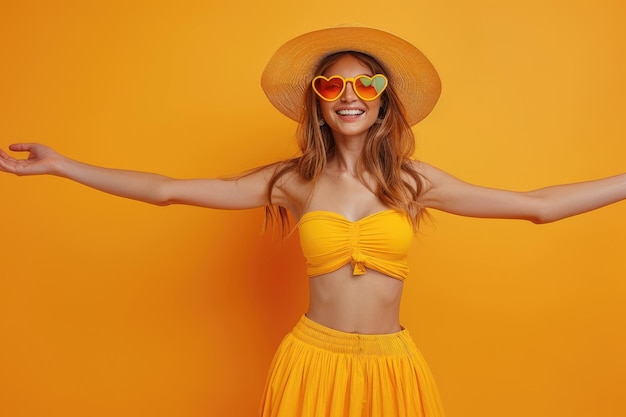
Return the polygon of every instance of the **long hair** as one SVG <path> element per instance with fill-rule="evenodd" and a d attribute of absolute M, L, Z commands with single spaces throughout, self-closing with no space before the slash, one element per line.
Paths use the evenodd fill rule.
<path fill-rule="evenodd" d="M 415 138 L 405 116 L 405 111 L 390 81 L 388 86 L 381 96 L 381 108 L 378 121 L 368 131 L 362 153 L 357 163 L 357 173 L 365 185 L 364 174 L 370 174 L 374 182 L 373 191 L 385 206 L 406 212 L 416 230 L 422 213 L 418 200 L 422 190 L 422 179 L 411 161 L 415 148 Z M 329 158 L 335 150 L 334 138 L 328 125 L 320 126 L 321 114 L 317 98 L 310 85 L 305 92 L 305 110 L 297 132 L 297 138 L 301 156 L 285 161 L 278 166 L 270 180 L 267 192 L 270 204 L 266 209 L 268 218 L 277 220 L 283 225 L 283 231 L 289 230 L 287 213 L 284 207 L 276 207 L 271 204 L 272 189 L 283 175 L 294 171 L 303 182 L 314 182 L 322 173 Z M 379 73 L 389 76 L 381 64 L 366 54 L 355 52 L 342 52 L 331 55 L 323 60 L 315 74 L 321 74 L 343 56 L 351 55 L 368 67 L 374 74 Z"/>

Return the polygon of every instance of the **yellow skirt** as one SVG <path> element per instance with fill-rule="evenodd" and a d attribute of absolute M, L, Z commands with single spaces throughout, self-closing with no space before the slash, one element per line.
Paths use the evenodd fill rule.
<path fill-rule="evenodd" d="M 272 363 L 261 406 L 261 417 L 444 417 L 438 392 L 426 363 L 406 330 L 391 334 L 369 335 L 347 333 L 328 328 L 303 316 L 292 331 L 285 338 L 280 345 Z"/>

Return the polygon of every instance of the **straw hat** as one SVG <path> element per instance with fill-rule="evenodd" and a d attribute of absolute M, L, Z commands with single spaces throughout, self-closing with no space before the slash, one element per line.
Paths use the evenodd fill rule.
<path fill-rule="evenodd" d="M 407 120 L 412 127 L 428 115 L 434 107 L 440 95 L 441 85 L 439 77 L 434 67 L 422 52 L 404 39 L 385 31 L 356 25 L 343 25 L 335 27 L 309 32 L 292 39 L 280 47 L 273 55 L 262 73 L 261 86 L 272 104 L 281 112 L 290 118 L 299 122 L 304 111 L 304 95 L 314 76 L 319 75 L 314 73 L 324 58 L 337 52 L 352 51 L 364 53 L 373 57 L 384 67 L 390 83 L 399 96 L 405 108 Z"/>

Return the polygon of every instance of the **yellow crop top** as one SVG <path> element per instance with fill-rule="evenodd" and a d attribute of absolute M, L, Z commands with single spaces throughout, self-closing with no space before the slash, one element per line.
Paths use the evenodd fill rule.
<path fill-rule="evenodd" d="M 309 276 L 316 276 L 334 271 L 347 264 L 352 263 L 354 275 L 366 274 L 366 267 L 375 270 L 394 278 L 405 280 L 408 275 L 408 267 L 407 254 L 413 238 L 413 228 L 406 214 L 397 210 L 383 210 L 353 222 L 336 213 L 325 211 L 313 211 L 305 213 L 298 224 L 301 247 L 307 262 L 307 271 Z"/>

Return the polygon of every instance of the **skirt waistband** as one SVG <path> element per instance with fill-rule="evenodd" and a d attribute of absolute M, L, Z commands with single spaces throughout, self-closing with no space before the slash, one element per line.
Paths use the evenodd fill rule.
<path fill-rule="evenodd" d="M 411 354 L 415 350 L 415 346 L 406 328 L 396 333 L 386 334 L 367 334 L 349 333 L 329 328 L 310 319 L 303 315 L 292 331 L 291 334 L 297 339 L 308 344 L 319 348 L 337 353 L 356 355 L 406 356 Z"/>

